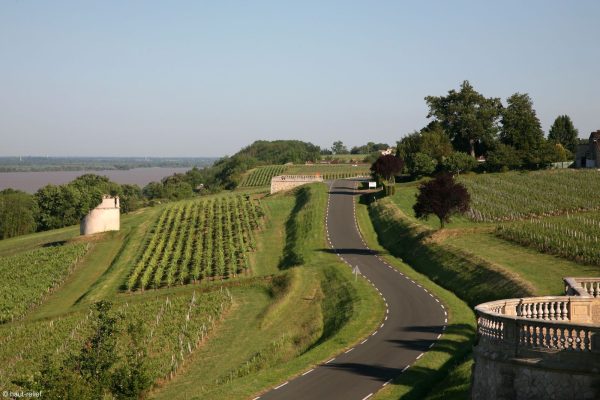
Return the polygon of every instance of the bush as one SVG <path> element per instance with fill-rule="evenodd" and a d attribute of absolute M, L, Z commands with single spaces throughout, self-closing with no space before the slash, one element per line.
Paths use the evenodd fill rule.
<path fill-rule="evenodd" d="M 431 157 L 423 153 L 417 152 L 410 158 L 410 162 L 407 163 L 408 171 L 413 178 L 419 178 L 425 176 L 431 175 L 435 170 L 437 166 L 437 161 Z"/>
<path fill-rule="evenodd" d="M 469 155 L 465 153 L 461 152 L 454 152 L 442 162 L 442 169 L 453 174 L 458 174 L 470 171 L 476 168 L 478 163 L 476 159 Z"/>

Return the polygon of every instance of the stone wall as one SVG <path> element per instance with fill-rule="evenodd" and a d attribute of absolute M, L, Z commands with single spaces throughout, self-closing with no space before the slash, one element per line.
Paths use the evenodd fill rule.
<path fill-rule="evenodd" d="M 270 192 L 271 194 L 279 192 L 284 191 L 290 190 L 296 187 L 306 184 L 318 182 L 323 182 L 322 176 L 317 175 L 283 175 L 271 178 L 271 188 Z"/>
<path fill-rule="evenodd" d="M 111 231 L 118 231 L 120 228 L 120 209 L 119 198 L 117 197 L 103 196 L 102 203 L 92 210 L 81 220 L 80 227 L 80 235 L 89 235 L 102 232 Z"/>
<path fill-rule="evenodd" d="M 555 368 L 545 365 L 542 359 L 509 359 L 501 352 L 486 351 L 476 347 L 474 353 L 473 379 L 471 393 L 471 399 L 524 400 L 592 400 L 600 398 L 600 377 L 599 372 L 585 372 L 572 369 L 573 363 L 565 362 L 563 368 Z"/>
<path fill-rule="evenodd" d="M 477 343 L 474 349 L 473 379 L 471 389 L 471 399 L 501 400 L 516 399 L 536 400 L 540 399 L 600 399 L 600 278 L 564 278 L 566 296 L 547 296 L 499 300 L 478 305 L 475 309 L 477 315 L 478 329 Z"/>

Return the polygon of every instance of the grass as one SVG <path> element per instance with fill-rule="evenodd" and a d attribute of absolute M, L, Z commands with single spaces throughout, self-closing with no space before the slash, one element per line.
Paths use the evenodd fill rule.
<path fill-rule="evenodd" d="M 535 295 L 564 295 L 564 285 L 561 278 L 569 276 L 597 276 L 600 272 L 600 267 L 579 264 L 551 255 L 540 253 L 536 251 L 501 239 L 490 233 L 466 233 L 461 235 L 448 238 L 444 243 L 451 246 L 470 252 L 486 260 L 499 263 L 504 267 L 514 272 L 533 286 Z"/>
<path fill-rule="evenodd" d="M 405 372 L 395 379 L 387 386 L 376 394 L 375 399 L 417 399 L 430 398 L 433 394 L 440 395 L 445 399 L 463 399 L 467 397 L 470 381 L 470 369 L 468 374 L 456 374 L 456 365 L 461 365 L 468 358 L 475 336 L 475 319 L 473 313 L 468 305 L 451 292 L 434 283 L 429 277 L 416 271 L 389 252 L 380 242 L 387 242 L 377 234 L 370 218 L 367 205 L 358 203 L 357 208 L 357 218 L 362 235 L 370 248 L 376 251 L 390 264 L 435 294 L 441 299 L 448 311 L 448 328 L 434 347 Z M 432 387 L 440 385 L 449 376 L 453 376 L 454 384 L 432 390 Z"/>
<path fill-rule="evenodd" d="M 235 301 L 232 311 L 215 336 L 202 348 L 183 374 L 153 395 L 157 398 L 188 398 L 239 399 L 248 398 L 249 393 L 259 393 L 324 361 L 368 335 L 382 319 L 384 311 L 383 304 L 370 285 L 361 280 L 355 282 L 350 270 L 332 254 L 319 251 L 325 244 L 324 216 L 327 198 L 326 185 L 311 185 L 290 195 L 280 194 L 263 198 L 262 202 L 269 219 L 261 238 L 253 269 L 259 274 L 273 273 L 272 283 L 231 290 Z M 303 255 L 303 265 L 277 270 L 285 246 L 292 247 Z M 297 239 L 288 231 L 297 229 L 299 224 L 311 229 L 298 246 L 290 246 L 287 241 Z"/>

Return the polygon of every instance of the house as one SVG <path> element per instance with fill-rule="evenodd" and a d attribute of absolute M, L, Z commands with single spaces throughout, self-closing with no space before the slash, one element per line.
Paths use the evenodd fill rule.
<path fill-rule="evenodd" d="M 381 155 L 392 155 L 394 153 L 395 149 L 390 147 L 384 150 L 380 150 Z"/>
<path fill-rule="evenodd" d="M 587 144 L 578 144 L 575 157 L 575 166 L 578 168 L 600 168 L 600 130 L 591 133 Z"/>

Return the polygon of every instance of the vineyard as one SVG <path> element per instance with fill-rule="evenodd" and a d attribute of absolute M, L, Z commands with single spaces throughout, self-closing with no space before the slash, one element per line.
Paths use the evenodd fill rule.
<path fill-rule="evenodd" d="M 128 290 L 155 288 L 196 282 L 206 279 L 225 278 L 232 277 L 248 269 L 248 253 L 256 248 L 255 232 L 259 228 L 262 212 L 259 204 L 246 196 L 222 196 L 213 198 L 177 203 L 168 206 L 159 217 L 153 233 L 144 248 L 126 284 Z"/>
<path fill-rule="evenodd" d="M 370 176 L 369 165 L 360 165 L 354 166 L 350 165 L 322 164 L 316 165 L 275 165 L 259 167 L 249 172 L 240 183 L 240 187 L 253 187 L 266 186 L 270 185 L 271 180 L 274 176 L 283 175 L 309 175 L 320 174 L 326 180 L 342 179 L 363 176 Z"/>
<path fill-rule="evenodd" d="M 155 381 L 171 379 L 190 355 L 204 340 L 231 304 L 231 297 L 229 292 L 221 290 L 206 294 L 183 294 L 170 297 L 161 297 L 134 303 L 123 303 L 113 307 L 114 314 L 122 316 L 118 321 L 118 331 L 122 333 L 118 338 L 117 348 L 120 354 L 125 354 L 128 347 L 126 333 L 128 324 L 139 320 L 143 324 L 146 335 L 144 346 L 147 350 L 149 358 L 149 369 L 152 373 L 151 379 Z M 17 389 L 13 381 L 31 376 L 41 368 L 44 357 L 52 355 L 60 360 L 68 357 L 70 353 L 82 348 L 84 340 L 91 334 L 90 322 L 91 312 L 77 312 L 56 319 L 0 326 L 0 385 L 4 390 Z"/>
<path fill-rule="evenodd" d="M 503 221 L 513 221 L 535 216 L 551 216 L 560 215 L 569 212 L 600 210 L 600 173 L 593 170 L 557 170 L 520 173 L 483 174 L 461 177 L 461 181 L 467 188 L 471 196 L 471 208 L 467 215 L 473 220 L 480 222 Z"/>
<path fill-rule="evenodd" d="M 54 289 L 61 285 L 64 280 L 69 274 L 80 258 L 84 256 L 88 248 L 87 244 L 78 243 L 38 249 L 12 256 L 0 257 L 0 323 L 4 323 L 21 317 L 31 308 L 41 303 L 46 295 Z"/>
<path fill-rule="evenodd" d="M 542 252 L 552 254 L 578 262 L 600 266 L 600 213 L 574 215 L 568 214 L 559 217 L 540 219 L 501 224 L 497 227 L 496 234 L 502 238 L 536 249 Z"/>

